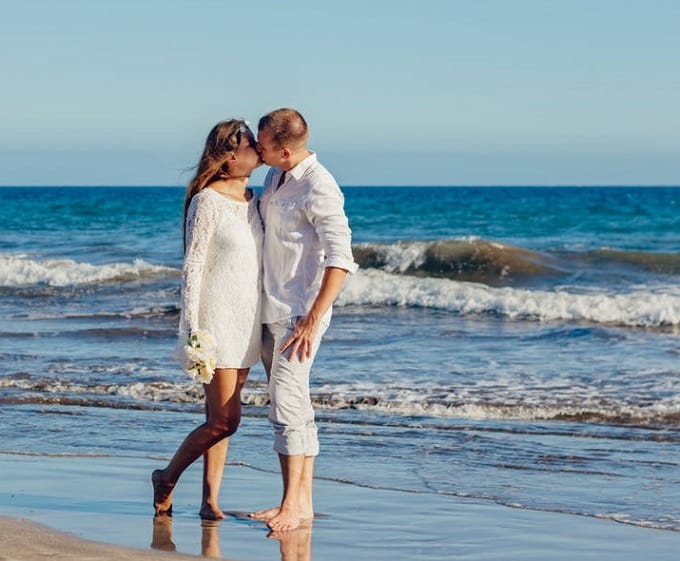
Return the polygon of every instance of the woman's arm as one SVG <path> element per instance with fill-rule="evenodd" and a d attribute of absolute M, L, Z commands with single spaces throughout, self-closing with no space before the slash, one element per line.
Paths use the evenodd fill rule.
<path fill-rule="evenodd" d="M 203 273 L 210 243 L 216 224 L 216 216 L 209 198 L 198 195 L 194 195 L 187 212 L 186 227 L 186 244 L 182 276 L 182 320 L 180 324 L 180 335 L 187 336 L 199 329 L 199 303 Z"/>

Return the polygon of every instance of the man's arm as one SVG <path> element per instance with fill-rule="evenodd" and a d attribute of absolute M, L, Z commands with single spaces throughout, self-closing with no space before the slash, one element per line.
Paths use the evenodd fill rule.
<path fill-rule="evenodd" d="M 325 259 L 325 268 L 320 289 L 307 315 L 297 321 L 295 330 L 289 339 L 284 342 L 280 352 L 286 351 L 292 345 L 289 361 L 297 355 L 301 362 L 311 357 L 320 322 L 339 294 L 346 275 L 355 272 L 358 267 L 353 259 L 351 247 L 351 233 L 347 217 L 344 212 L 344 197 L 332 176 L 322 174 L 313 184 L 311 194 L 305 205 L 305 212 L 309 221 L 314 227 L 324 249 Z"/>

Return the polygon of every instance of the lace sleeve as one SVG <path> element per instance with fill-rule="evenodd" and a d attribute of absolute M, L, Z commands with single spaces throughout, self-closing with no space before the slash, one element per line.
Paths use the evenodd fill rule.
<path fill-rule="evenodd" d="M 217 217 L 209 197 L 203 196 L 200 192 L 192 200 L 188 209 L 185 227 L 186 231 L 186 247 L 182 275 L 182 298 L 180 326 L 180 335 L 185 337 L 199 329 L 198 319 L 202 277 L 210 243 L 217 221 Z"/>

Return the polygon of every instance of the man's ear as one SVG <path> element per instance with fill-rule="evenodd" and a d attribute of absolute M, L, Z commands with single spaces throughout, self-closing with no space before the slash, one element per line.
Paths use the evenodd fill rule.
<path fill-rule="evenodd" d="M 290 149 L 286 148 L 283 148 L 281 152 L 281 157 L 284 159 L 288 159 L 291 157 L 291 153 Z"/>

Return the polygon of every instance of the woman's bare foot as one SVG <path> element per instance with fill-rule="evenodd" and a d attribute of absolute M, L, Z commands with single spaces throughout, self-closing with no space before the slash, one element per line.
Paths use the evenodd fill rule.
<path fill-rule="evenodd" d="M 152 471 L 152 482 L 154 494 L 154 507 L 156 515 L 166 515 L 170 516 L 172 513 L 172 493 L 174 486 L 163 481 L 163 470 L 158 470 Z"/>
<path fill-rule="evenodd" d="M 225 518 L 224 512 L 218 507 L 214 506 L 210 504 L 204 503 L 199 511 L 199 515 L 202 520 L 215 521 L 221 520 Z"/>

